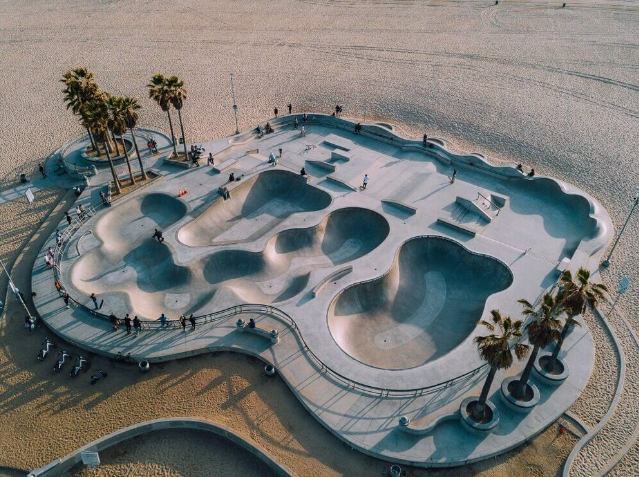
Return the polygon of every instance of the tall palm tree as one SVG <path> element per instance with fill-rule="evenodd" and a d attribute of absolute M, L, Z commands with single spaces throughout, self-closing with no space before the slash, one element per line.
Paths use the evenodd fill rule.
<path fill-rule="evenodd" d="M 545 293 L 539 308 L 535 309 L 532 304 L 522 298 L 517 302 L 524 306 L 523 315 L 533 318 L 524 328 L 528 335 L 528 340 L 533 346 L 533 350 L 513 393 L 513 396 L 518 399 L 524 399 L 526 392 L 526 388 L 532 369 L 537 357 L 539 350 L 558 340 L 560 336 L 561 322 L 557 317 L 562 311 L 561 305 L 557 303 L 554 298 L 550 293 Z"/>
<path fill-rule="evenodd" d="M 61 81 L 65 86 L 63 90 L 63 99 L 67 106 L 67 109 L 71 109 L 74 114 L 82 117 L 81 112 L 82 108 L 100 94 L 99 88 L 94 80 L 93 74 L 83 67 L 78 67 L 63 74 Z M 93 135 L 89 127 L 81 120 L 82 125 L 86 128 L 92 147 L 100 154 L 100 152 L 96 145 Z"/>
<path fill-rule="evenodd" d="M 114 165 L 109 152 L 109 148 L 106 145 L 109 139 L 108 135 L 110 114 L 104 96 L 102 96 L 82 107 L 82 114 L 85 121 L 89 124 L 91 129 L 96 135 L 96 139 L 105 143 L 105 149 L 108 161 L 114 180 L 115 189 L 117 193 L 121 193 L 121 185 L 115 170 Z"/>
<path fill-rule="evenodd" d="M 171 104 L 171 94 L 170 90 L 167 86 L 167 79 L 161 74 L 157 74 L 152 77 L 150 82 L 147 86 L 149 89 L 149 97 L 158 103 L 162 110 L 167 113 L 169 122 L 172 141 L 175 156 L 177 157 L 177 151 L 175 143 L 175 139 L 170 112 Z"/>
<path fill-rule="evenodd" d="M 607 299 L 608 288 L 604 284 L 594 283 L 590 282 L 590 272 L 584 268 L 580 268 L 577 273 L 576 280 L 573 278 L 572 274 L 569 270 L 565 270 L 562 274 L 559 281 L 560 290 L 557 296 L 557 302 L 561 304 L 567 316 L 558 341 L 553 351 L 551 359 L 551 366 L 554 368 L 556 360 L 563 344 L 565 338 L 570 328 L 575 325 L 581 325 L 575 318 L 575 317 L 584 313 L 587 307 L 595 307 L 600 299 Z"/>
<path fill-rule="evenodd" d="M 484 383 L 478 403 L 473 412 L 473 419 L 480 423 L 484 420 L 487 397 L 497 371 L 501 369 L 508 369 L 513 363 L 513 350 L 518 361 L 522 359 L 529 353 L 529 346 L 516 341 L 511 349 L 511 343 L 522 337 L 522 321 L 513 321 L 509 316 L 502 316 L 499 310 L 491 310 L 492 323 L 483 320 L 478 323 L 484 325 L 492 334 L 485 336 L 477 336 L 474 341 L 477 345 L 480 357 L 489 364 L 490 370 Z M 493 333 L 498 327 L 499 333 Z"/>
<path fill-rule="evenodd" d="M 137 124 L 139 117 L 137 111 L 141 108 L 136 99 L 129 97 L 124 97 L 121 104 L 124 121 L 130 132 L 133 141 L 141 171 L 142 180 L 146 180 L 147 176 L 144 167 L 133 130 Z"/>
<path fill-rule="evenodd" d="M 187 97 L 187 92 L 184 86 L 184 82 L 180 80 L 177 76 L 172 76 L 167 79 L 167 86 L 170 92 L 171 103 L 178 112 L 179 120 L 183 141 L 185 160 L 188 160 L 187 145 L 181 115 L 181 110 Z"/>
<path fill-rule="evenodd" d="M 125 116 L 122 105 L 124 98 L 112 96 L 108 96 L 106 100 L 109 116 L 108 124 L 115 141 L 115 135 L 121 135 L 125 158 L 130 176 L 131 184 L 135 184 L 135 180 L 131 166 L 127 149 L 124 143 L 123 135 L 126 131 Z"/>

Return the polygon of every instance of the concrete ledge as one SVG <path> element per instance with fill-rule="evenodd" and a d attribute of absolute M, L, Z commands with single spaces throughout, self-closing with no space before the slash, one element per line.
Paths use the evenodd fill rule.
<path fill-rule="evenodd" d="M 476 231 L 460 223 L 455 222 L 449 219 L 440 217 L 437 219 L 437 223 L 450 227 L 463 232 L 469 234 L 473 237 L 477 236 L 476 235 Z"/>
<path fill-rule="evenodd" d="M 239 331 L 244 332 L 251 333 L 264 338 L 270 340 L 272 344 L 277 344 L 279 340 L 279 332 L 276 330 L 268 330 L 257 325 L 253 328 L 248 325 L 243 319 L 238 319 L 236 324 Z"/>
<path fill-rule="evenodd" d="M 318 160 L 311 160 L 307 159 L 306 162 L 307 163 L 313 166 L 314 166 L 327 170 L 331 172 L 335 172 L 337 168 L 335 164 L 330 164 L 326 162 Z"/>
<path fill-rule="evenodd" d="M 488 214 L 480 207 L 473 201 L 462 197 L 457 196 L 456 199 L 456 203 L 460 204 L 463 207 L 470 212 L 478 215 L 488 222 L 492 222 L 492 217 Z"/>
<path fill-rule="evenodd" d="M 332 176 L 327 176 L 327 178 L 326 179 L 337 184 L 350 190 L 357 191 L 358 187 L 352 185 L 346 182 L 331 175 Z"/>
<path fill-rule="evenodd" d="M 327 285 L 330 281 L 336 280 L 352 272 L 353 268 L 351 265 L 341 268 L 334 272 L 330 274 L 322 280 L 312 289 L 312 293 L 313 297 L 317 297 L 323 290 Z"/>
<path fill-rule="evenodd" d="M 343 160 L 347 162 L 351 160 L 354 154 L 350 151 L 334 150 L 331 154 L 331 159 L 336 160 Z"/>
<path fill-rule="evenodd" d="M 213 164 L 212 169 L 218 172 L 221 172 L 237 163 L 237 159 L 229 159 L 227 160 L 222 162 L 218 164 Z"/>
<path fill-rule="evenodd" d="M 189 169 L 193 166 L 191 161 L 180 161 L 172 159 L 168 157 L 167 157 L 163 159 L 163 163 L 167 165 L 168 165 Z"/>
<path fill-rule="evenodd" d="M 406 213 L 410 215 L 414 215 L 417 213 L 417 209 L 415 207 L 402 203 L 402 202 L 390 199 L 383 199 L 380 201 L 384 204 L 390 205 L 397 208 Z"/>
<path fill-rule="evenodd" d="M 410 420 L 406 418 L 400 418 L 399 429 L 403 432 L 414 435 L 421 436 L 428 434 L 438 425 L 443 422 L 450 420 L 455 420 L 459 418 L 459 411 L 454 411 L 454 412 L 441 415 L 429 421 L 425 424 L 420 426 L 411 425 Z"/>
<path fill-rule="evenodd" d="M 208 422 L 202 419 L 188 418 L 178 418 L 159 419 L 143 422 L 117 431 L 80 448 L 76 451 L 43 467 L 34 470 L 29 473 L 29 477 L 56 477 L 63 474 L 82 461 L 81 453 L 85 451 L 101 452 L 115 445 L 152 432 L 169 429 L 188 429 L 206 431 L 227 439 L 247 451 L 267 465 L 279 477 L 291 477 L 295 476 L 289 470 L 276 462 L 272 456 L 254 445 L 226 427 Z"/>

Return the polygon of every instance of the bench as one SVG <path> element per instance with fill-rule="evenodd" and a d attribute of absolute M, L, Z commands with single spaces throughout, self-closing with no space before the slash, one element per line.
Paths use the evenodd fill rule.
<path fill-rule="evenodd" d="M 399 420 L 399 429 L 403 432 L 414 435 L 422 436 L 431 433 L 431 431 L 441 423 L 445 421 L 459 419 L 459 409 L 436 417 L 428 420 L 421 425 L 415 425 L 411 423 L 410 419 L 405 416 L 401 416 Z"/>
<path fill-rule="evenodd" d="M 218 171 L 216 172 L 221 172 L 226 169 L 232 166 L 236 163 L 237 163 L 237 159 L 229 159 L 227 160 L 222 162 L 214 165 L 212 166 L 213 170 Z"/>
<path fill-rule="evenodd" d="M 437 218 L 437 223 L 453 228 L 457 230 L 468 234 L 475 238 L 476 235 L 476 231 L 470 227 L 464 225 L 455 221 L 441 217 Z"/>
<path fill-rule="evenodd" d="M 239 331 L 244 332 L 251 333 L 262 337 L 270 340 L 272 344 L 278 343 L 279 339 L 279 332 L 276 330 L 268 330 L 263 328 L 256 324 L 255 327 L 250 327 L 248 323 L 242 319 L 237 319 L 236 325 Z"/>

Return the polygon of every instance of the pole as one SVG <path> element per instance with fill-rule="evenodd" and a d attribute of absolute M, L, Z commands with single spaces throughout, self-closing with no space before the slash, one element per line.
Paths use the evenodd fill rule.
<path fill-rule="evenodd" d="M 608 256 L 602 263 L 602 266 L 607 267 L 610 265 L 610 261 L 613 253 L 621 238 L 631 218 L 635 209 L 639 203 L 639 190 L 633 198 L 633 205 L 623 226 L 618 235 Z"/>
<path fill-rule="evenodd" d="M 233 107 L 235 118 L 236 129 L 235 134 L 239 134 L 238 113 L 238 109 L 235 96 L 234 87 L 234 73 L 230 73 L 231 85 L 231 90 L 233 102 Z"/>
<path fill-rule="evenodd" d="M 19 295 L 19 290 L 15 285 L 13 281 L 2 260 L 0 258 L 0 264 L 5 272 L 9 280 L 10 285 L 12 288 L 12 290 L 17 290 L 18 292 L 18 293 L 15 293 L 16 296 L 19 302 L 21 303 L 30 319 L 34 320 L 33 319 L 33 318 L 20 294 Z"/>

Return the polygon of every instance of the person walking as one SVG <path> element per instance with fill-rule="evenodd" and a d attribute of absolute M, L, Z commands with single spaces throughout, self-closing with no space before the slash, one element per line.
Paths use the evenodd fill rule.
<path fill-rule="evenodd" d="M 167 322 L 167 318 L 163 312 L 159 318 L 160 324 L 161 322 L 161 327 L 163 328 L 166 326 Z"/>
<path fill-rule="evenodd" d="M 301 137 L 305 137 L 306 134 L 305 130 L 305 126 L 303 125 L 301 129 Z"/>
<path fill-rule="evenodd" d="M 277 119 L 278 115 L 279 112 L 277 107 L 275 107 L 274 110 L 274 115 Z"/>
<path fill-rule="evenodd" d="M 453 184 L 455 182 L 457 174 L 457 170 L 455 167 L 452 175 L 450 179 L 450 183 Z"/>
<path fill-rule="evenodd" d="M 127 313 L 124 320 L 126 329 L 127 335 L 130 335 L 132 330 L 132 321 L 128 313 Z"/>
<path fill-rule="evenodd" d="M 63 299 L 65 303 L 66 308 L 69 308 L 69 297 L 70 299 L 68 292 L 65 291 L 62 296 Z"/>
<path fill-rule="evenodd" d="M 164 240 L 163 236 L 161 231 L 157 229 L 154 229 L 154 233 L 152 237 L 157 239 L 159 243 L 162 243 Z"/>
<path fill-rule="evenodd" d="M 290 102 L 288 105 L 288 113 L 289 115 L 292 114 L 292 105 Z"/>
<path fill-rule="evenodd" d="M 213 166 L 214 164 L 214 158 L 212 153 L 210 151 L 208 158 L 208 165 Z"/>
<path fill-rule="evenodd" d="M 283 150 L 282 148 L 279 148 L 279 156 L 277 157 L 282 158 Z"/>
<path fill-rule="evenodd" d="M 38 166 L 39 171 L 44 179 L 48 178 L 44 168 L 42 164 L 40 163 Z"/>
<path fill-rule="evenodd" d="M 191 314 L 189 318 L 189 322 L 191 323 L 191 330 L 195 330 L 196 326 L 196 321 L 193 314 Z"/>
<path fill-rule="evenodd" d="M 68 213 L 69 212 L 65 212 L 65 216 L 67 220 L 69 226 L 70 226 L 72 222 L 72 218 L 71 217 Z"/>
<path fill-rule="evenodd" d="M 139 316 L 135 315 L 133 321 L 133 326 L 136 331 L 136 336 L 138 336 L 141 330 L 141 322 L 138 317 Z"/>
<path fill-rule="evenodd" d="M 95 294 L 96 293 L 91 293 L 90 298 L 92 301 L 96 310 L 100 308 L 98 302 L 97 298 Z"/>
<path fill-rule="evenodd" d="M 182 326 L 184 332 L 186 332 L 186 319 L 183 313 L 179 318 L 180 325 Z"/>
<path fill-rule="evenodd" d="M 367 174 L 365 174 L 363 181 L 362 189 L 366 189 L 367 187 L 368 181 L 369 183 L 369 178 Z"/>

